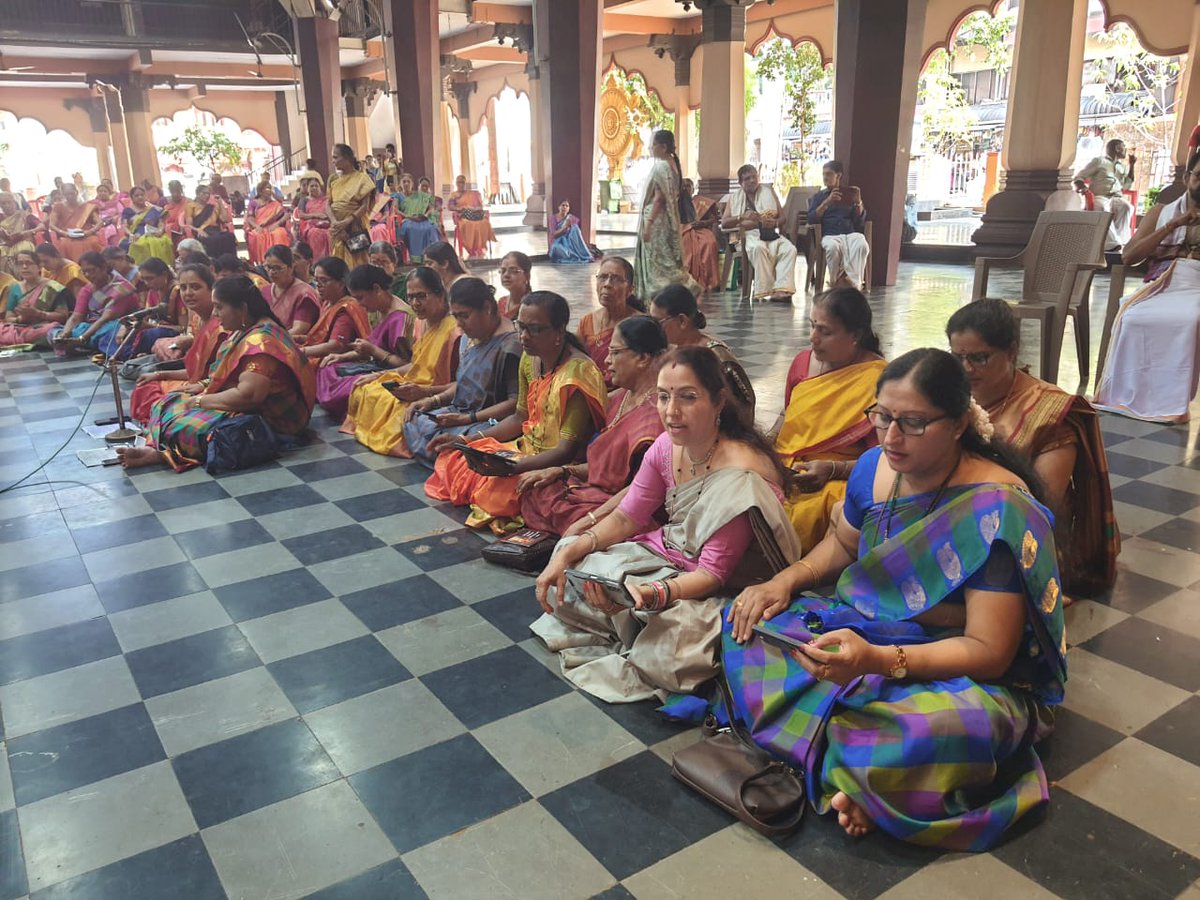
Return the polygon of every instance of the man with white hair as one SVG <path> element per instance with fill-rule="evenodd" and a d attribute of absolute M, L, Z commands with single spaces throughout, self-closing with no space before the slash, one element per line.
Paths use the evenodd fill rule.
<path fill-rule="evenodd" d="M 772 186 L 760 184 L 757 169 L 752 165 L 744 165 L 736 172 L 740 188 L 730 193 L 726 215 L 721 224 L 723 229 L 741 228 L 747 252 L 754 270 L 755 297 L 784 302 L 790 301 L 796 289 L 794 273 L 797 254 L 795 246 L 778 231 L 781 215 L 781 204 Z"/>

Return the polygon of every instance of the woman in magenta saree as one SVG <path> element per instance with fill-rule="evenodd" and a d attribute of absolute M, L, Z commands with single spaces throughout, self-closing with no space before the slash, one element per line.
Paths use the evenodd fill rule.
<path fill-rule="evenodd" d="M 884 370 L 870 415 L 882 443 L 861 456 L 850 479 L 842 515 L 816 549 L 768 582 L 745 589 L 728 609 L 723 634 L 724 666 L 736 714 L 762 747 L 805 772 L 809 800 L 819 814 L 832 810 L 853 838 L 877 828 L 901 840 L 945 849 L 979 851 L 992 847 L 1013 823 L 1048 800 L 1047 779 L 1033 744 L 1051 731 L 1050 708 L 1063 700 L 1067 670 L 1062 598 L 1050 513 L 1027 489 L 1037 483 L 1029 464 L 993 436 L 986 413 L 971 403 L 969 382 L 957 360 L 940 350 L 923 349 L 902 355 Z M 800 640 L 801 648 L 784 653 L 751 630 L 756 625 Z M 837 579 L 832 598 L 796 595 Z M 668 712 L 686 709 L 693 697 L 669 703 Z"/>
<path fill-rule="evenodd" d="M 307 243 L 312 249 L 314 259 L 319 259 L 330 255 L 331 251 L 329 203 L 322 181 L 318 173 L 306 173 L 302 185 L 302 195 L 293 214 L 295 219 L 298 239 Z"/>
<path fill-rule="evenodd" d="M 596 523 L 615 507 L 636 473 L 647 450 L 663 430 L 655 391 L 659 361 L 669 345 L 660 325 L 649 317 L 640 315 L 624 319 L 617 326 L 609 348 L 607 364 L 617 391 L 609 395 L 607 424 L 588 445 L 584 463 L 558 466 L 530 474 L 530 483 L 521 494 L 521 514 L 527 527 L 563 535 L 575 534 Z"/>

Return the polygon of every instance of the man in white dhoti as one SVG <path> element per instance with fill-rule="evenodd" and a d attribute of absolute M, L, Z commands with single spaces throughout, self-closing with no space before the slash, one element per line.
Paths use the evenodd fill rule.
<path fill-rule="evenodd" d="M 1094 158 L 1075 175 L 1075 179 L 1085 179 L 1094 197 L 1094 207 L 1112 213 L 1107 245 L 1107 249 L 1114 249 L 1125 246 L 1130 240 L 1133 208 L 1121 192 L 1132 187 L 1137 156 L 1127 152 L 1123 141 L 1113 139 L 1106 144 L 1106 156 Z"/>
<path fill-rule="evenodd" d="M 1095 405 L 1101 409 L 1149 421 L 1181 423 L 1189 420 L 1189 407 L 1200 380 L 1200 150 L 1190 157 L 1186 177 L 1187 190 L 1179 199 L 1165 205 L 1155 205 L 1147 212 L 1121 256 L 1126 265 L 1150 259 L 1152 280 L 1123 299 L 1113 327 L 1109 353 L 1097 389 Z"/>
<path fill-rule="evenodd" d="M 825 163 L 822 170 L 824 189 L 810 198 L 807 222 L 821 225 L 822 243 L 831 288 L 851 287 L 861 291 L 866 278 L 866 267 L 870 249 L 865 236 L 865 209 L 858 188 L 842 186 L 844 171 L 842 164 L 834 159 Z"/>
<path fill-rule="evenodd" d="M 742 228 L 747 251 L 754 270 L 754 297 L 783 302 L 789 301 L 795 292 L 795 267 L 797 252 L 793 244 L 778 232 L 781 204 L 771 185 L 760 185 L 756 167 L 744 164 L 737 172 L 740 188 L 731 193 L 722 228 L 729 229 Z"/>

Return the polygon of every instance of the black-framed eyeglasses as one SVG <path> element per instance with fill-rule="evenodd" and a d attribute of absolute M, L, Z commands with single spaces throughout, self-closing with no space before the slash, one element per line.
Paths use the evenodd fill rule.
<path fill-rule="evenodd" d="M 872 406 L 865 411 L 865 415 L 872 426 L 880 431 L 887 431 L 893 423 L 897 424 L 902 434 L 915 437 L 924 435 L 928 426 L 939 421 L 952 418 L 946 415 L 930 418 L 915 416 L 903 416 L 895 417 L 888 413 L 881 410 L 877 406 Z"/>
<path fill-rule="evenodd" d="M 630 347 L 621 347 L 610 345 L 607 354 L 609 357 L 614 358 L 618 357 L 621 353 L 630 352 Z"/>
<path fill-rule="evenodd" d="M 594 277 L 597 284 L 612 283 L 617 284 L 626 283 L 627 280 L 624 275 L 604 273 L 605 274 L 598 274 Z"/>
<path fill-rule="evenodd" d="M 987 366 L 996 354 L 994 351 L 979 351 L 981 352 L 961 353 L 951 353 L 962 365 L 969 365 L 974 369 L 979 369 Z"/>
<path fill-rule="evenodd" d="M 407 300 L 421 302 L 427 299 L 431 295 L 426 292 L 409 292 L 407 295 Z"/>
<path fill-rule="evenodd" d="M 553 329 L 553 325 L 533 324 L 527 324 L 517 320 L 515 324 L 518 333 L 528 333 L 531 337 L 536 337 Z"/>

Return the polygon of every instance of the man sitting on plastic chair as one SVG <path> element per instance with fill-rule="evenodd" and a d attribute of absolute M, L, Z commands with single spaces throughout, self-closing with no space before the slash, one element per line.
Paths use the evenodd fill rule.
<path fill-rule="evenodd" d="M 1087 183 L 1094 198 L 1094 208 L 1110 212 L 1112 216 L 1106 249 L 1113 250 L 1124 246 L 1131 240 L 1133 206 L 1124 197 L 1122 192 L 1133 185 L 1136 156 L 1127 152 L 1123 141 L 1115 139 L 1106 143 L 1106 155 L 1092 160 L 1076 174 L 1075 180 L 1083 179 Z"/>
<path fill-rule="evenodd" d="M 824 188 L 810 199 L 807 222 L 821 225 L 821 244 L 826 260 L 826 267 L 831 279 L 831 288 L 846 287 L 862 290 L 866 275 L 866 267 L 870 249 L 863 231 L 865 227 L 865 211 L 858 188 L 842 187 L 843 165 L 835 159 L 825 162 L 822 171 Z"/>
<path fill-rule="evenodd" d="M 796 247 L 778 232 L 781 205 L 771 185 L 760 185 L 756 167 L 744 164 L 737 172 L 740 189 L 733 191 L 730 195 L 726 218 L 722 222 L 722 229 L 740 228 L 747 252 L 754 269 L 755 297 L 784 302 L 789 301 L 795 292 L 795 266 L 797 255 Z"/>

